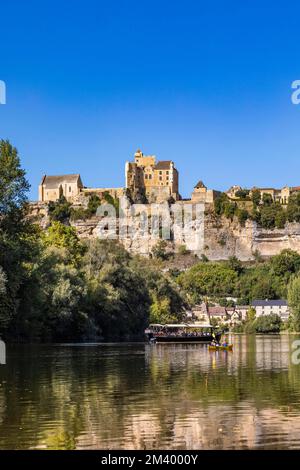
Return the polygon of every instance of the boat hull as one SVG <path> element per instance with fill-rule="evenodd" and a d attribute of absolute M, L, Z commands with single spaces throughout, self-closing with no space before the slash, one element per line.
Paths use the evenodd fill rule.
<path fill-rule="evenodd" d="M 209 350 L 212 351 L 232 351 L 233 347 L 233 345 L 229 345 L 227 346 L 209 346 Z"/>
<path fill-rule="evenodd" d="M 148 335 L 148 339 L 150 342 L 165 343 L 193 343 L 210 344 L 213 340 L 214 339 L 211 335 L 207 336 L 191 337 L 193 336 L 164 336 Z M 221 334 L 216 334 L 216 338 L 218 342 L 221 338 Z"/>

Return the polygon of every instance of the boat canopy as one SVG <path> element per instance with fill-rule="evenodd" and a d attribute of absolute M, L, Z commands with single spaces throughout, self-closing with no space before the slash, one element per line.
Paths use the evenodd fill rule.
<path fill-rule="evenodd" d="M 163 325 L 159 324 L 151 324 L 149 325 L 150 329 L 152 327 L 169 328 L 167 329 L 176 328 L 194 328 L 192 329 L 199 328 L 213 328 L 213 326 L 209 324 L 201 324 L 198 323 L 194 324 L 167 324 Z"/>

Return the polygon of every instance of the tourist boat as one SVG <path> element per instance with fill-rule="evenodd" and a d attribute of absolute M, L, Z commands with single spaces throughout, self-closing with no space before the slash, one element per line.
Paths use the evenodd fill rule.
<path fill-rule="evenodd" d="M 192 323 L 194 324 L 167 324 L 163 325 L 159 324 L 150 324 L 148 328 L 145 330 L 145 334 L 149 342 L 170 343 L 211 343 L 213 339 L 220 340 L 222 333 L 217 331 L 212 325 L 208 324 Z"/>
<path fill-rule="evenodd" d="M 232 351 L 233 349 L 233 344 L 231 344 L 226 346 L 218 345 L 209 345 L 208 349 L 210 350 L 208 351 L 220 351 L 218 350 L 227 351 Z"/>

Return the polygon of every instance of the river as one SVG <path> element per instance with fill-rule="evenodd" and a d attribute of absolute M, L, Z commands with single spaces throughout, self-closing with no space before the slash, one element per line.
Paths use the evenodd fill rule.
<path fill-rule="evenodd" d="M 210 353 L 206 345 L 162 344 L 151 345 L 140 343 L 67 345 L 7 346 L 7 365 L 0 365 L 0 449 L 245 449 L 300 449 L 300 366 L 292 363 L 293 342 L 298 338 L 292 335 L 268 336 L 251 336 L 237 335 L 233 337 L 234 347 L 233 352 Z"/>

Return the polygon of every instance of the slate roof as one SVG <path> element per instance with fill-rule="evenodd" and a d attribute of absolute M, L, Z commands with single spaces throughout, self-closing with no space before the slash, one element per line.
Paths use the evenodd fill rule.
<path fill-rule="evenodd" d="M 269 307 L 278 306 L 288 306 L 288 305 L 287 301 L 283 300 L 255 300 L 252 302 L 252 306 L 257 307 L 262 306 L 260 307 L 264 307 L 271 306 Z"/>

